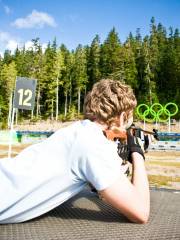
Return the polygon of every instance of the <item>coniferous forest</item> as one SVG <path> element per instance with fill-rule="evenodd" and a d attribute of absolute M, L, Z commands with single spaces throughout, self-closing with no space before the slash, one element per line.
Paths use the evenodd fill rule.
<path fill-rule="evenodd" d="M 5 50 L 4 56 L 0 58 L 0 122 L 7 122 L 9 111 L 10 101 L 12 101 L 12 94 L 15 84 L 16 76 L 37 79 L 35 106 L 33 111 L 21 110 L 16 111 L 16 116 L 19 120 L 30 119 L 35 121 L 39 119 L 52 119 L 67 120 L 72 118 L 81 114 L 85 93 L 89 91 L 94 83 L 103 78 L 113 78 L 131 85 L 138 100 L 138 104 L 142 103 L 151 104 L 157 102 L 164 104 L 168 102 L 175 102 L 180 108 L 180 38 L 179 29 L 174 29 L 171 27 L 167 29 L 160 23 L 156 24 L 155 19 L 152 18 L 150 24 L 150 30 L 149 34 L 142 38 L 139 28 L 134 36 L 131 32 L 124 43 L 122 43 L 115 28 L 113 28 L 107 34 L 107 38 L 102 42 L 97 34 L 90 45 L 83 46 L 79 44 L 76 49 L 70 51 L 64 44 L 58 46 L 55 38 L 48 45 L 44 52 L 38 38 L 32 39 L 33 47 L 28 49 L 23 48 L 19 49 L 18 46 L 13 54 L 9 50 Z M 180 117 L 177 113 L 176 118 Z"/>

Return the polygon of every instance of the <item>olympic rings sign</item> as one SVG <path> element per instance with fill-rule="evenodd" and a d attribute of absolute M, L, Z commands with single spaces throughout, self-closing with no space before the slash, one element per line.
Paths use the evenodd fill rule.
<path fill-rule="evenodd" d="M 178 111 L 178 106 L 174 103 L 170 102 L 163 106 L 159 103 L 154 103 L 153 105 L 149 106 L 145 104 L 140 104 L 136 109 L 137 115 L 142 119 L 145 121 L 150 122 L 167 122 L 172 116 L 176 115 Z M 171 107 L 173 107 L 173 111 L 171 113 L 169 109 L 167 108 Z M 149 117 L 150 115 L 151 117 L 151 118 Z"/>

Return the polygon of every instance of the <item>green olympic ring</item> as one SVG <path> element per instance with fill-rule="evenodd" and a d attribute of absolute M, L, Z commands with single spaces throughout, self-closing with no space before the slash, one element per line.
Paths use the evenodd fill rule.
<path fill-rule="evenodd" d="M 139 114 L 139 117 L 145 121 L 150 122 L 156 121 L 155 120 L 155 116 L 153 113 L 153 119 L 150 119 L 145 116 L 148 116 L 150 112 L 150 107 L 148 105 L 144 104 L 140 104 L 136 109 L 137 113 L 138 116 Z M 140 108 L 144 108 L 147 109 L 143 111 L 145 112 L 140 111 Z"/>
<path fill-rule="evenodd" d="M 155 121 L 164 122 L 165 122 L 169 119 L 170 115 L 169 109 L 168 111 L 165 106 L 164 108 L 160 103 L 154 103 L 150 108 L 150 112 L 154 117 L 155 115 Z M 161 115 L 164 113 L 168 116 L 166 119 L 161 119 L 160 116 Z M 154 108 L 159 108 L 159 110 L 157 111 L 152 109 Z"/>
<path fill-rule="evenodd" d="M 151 107 L 145 104 L 140 104 L 136 109 L 137 115 L 142 119 L 145 121 L 150 122 L 158 121 L 159 122 L 168 122 L 166 121 L 170 119 L 170 117 L 176 115 L 178 111 L 178 107 L 175 103 L 169 102 L 171 103 L 167 103 L 164 107 L 159 103 L 154 103 Z M 174 112 L 170 112 L 170 110 L 168 110 L 168 108 L 171 104 L 174 108 L 175 106 L 175 110 Z M 166 115 L 168 117 L 164 119 L 160 117 L 162 115 Z M 152 115 L 152 118 L 147 118 L 147 117 L 149 114 Z M 142 109 L 145 108 L 145 109 L 142 113 Z M 141 112 L 140 110 L 141 108 Z"/>

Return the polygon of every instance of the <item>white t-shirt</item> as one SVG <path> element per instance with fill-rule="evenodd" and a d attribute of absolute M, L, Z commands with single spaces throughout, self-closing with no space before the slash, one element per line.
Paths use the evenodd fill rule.
<path fill-rule="evenodd" d="M 108 187 L 125 172 L 121 165 L 122 161 L 117 152 L 117 146 L 115 142 L 110 141 L 104 136 L 102 131 L 98 125 L 88 120 L 83 120 L 76 122 L 65 128 L 59 129 L 55 133 L 45 140 L 39 143 L 30 146 L 25 149 L 15 157 L 10 159 L 0 159 L 0 223 L 7 223 L 22 222 L 33 218 L 45 213 L 61 204 L 82 190 L 89 182 L 98 190 L 102 190 Z"/>

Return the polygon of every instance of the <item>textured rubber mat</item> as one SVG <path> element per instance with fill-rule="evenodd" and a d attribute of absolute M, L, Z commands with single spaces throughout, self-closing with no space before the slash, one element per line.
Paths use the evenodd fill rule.
<path fill-rule="evenodd" d="M 130 240 L 128 239 L 137 240 L 141 239 L 150 240 L 156 239 L 157 240 L 165 239 L 170 240 L 175 239 L 180 240 L 180 191 L 168 191 L 151 189 L 151 212 L 149 222 L 144 225 L 131 223 L 122 215 L 118 213 L 110 206 L 99 199 L 95 194 L 88 191 L 84 191 L 60 206 L 40 217 L 24 223 L 14 224 L 0 225 L 0 240 L 59 240 L 63 239 L 86 240 L 94 240 L 96 239 L 113 240 L 117 239 Z"/>

